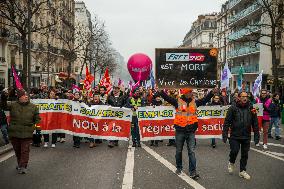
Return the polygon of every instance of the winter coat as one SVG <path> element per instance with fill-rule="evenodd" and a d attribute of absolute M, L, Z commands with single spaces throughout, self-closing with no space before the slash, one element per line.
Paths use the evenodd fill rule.
<path fill-rule="evenodd" d="M 220 103 L 223 105 L 228 105 L 229 104 L 229 100 L 227 96 L 220 96 Z"/>
<path fill-rule="evenodd" d="M 279 117 L 280 119 L 281 115 L 281 107 L 280 100 L 273 100 L 271 104 L 271 107 L 270 116 L 274 118 L 277 117 Z"/>
<path fill-rule="evenodd" d="M 162 101 L 158 101 L 154 99 L 152 101 L 152 105 L 155 106 L 162 106 L 163 104 L 163 102 Z"/>
<path fill-rule="evenodd" d="M 126 98 L 121 91 L 118 97 L 115 97 L 113 93 L 113 92 L 108 96 L 107 100 L 107 104 L 114 107 L 123 107 L 126 103 Z"/>
<path fill-rule="evenodd" d="M 39 115 L 39 111 L 37 107 L 33 103 L 29 102 L 25 103 L 21 103 L 18 101 L 14 102 L 11 102 L 13 103 L 7 105 L 6 110 L 10 110 L 10 124 L 8 132 L 9 137 L 22 138 L 32 138 L 33 134 L 33 132 L 35 129 L 35 124 L 39 123 L 41 119 Z"/>
<path fill-rule="evenodd" d="M 250 139 L 251 137 L 251 128 L 253 128 L 254 136 L 255 134 L 255 139 L 256 143 L 258 143 L 259 137 L 259 132 L 257 114 L 255 110 L 250 104 L 249 101 L 246 105 L 241 105 L 239 101 L 236 105 L 232 105 L 228 110 L 223 127 L 223 138 L 228 138 L 228 133 L 229 127 L 231 131 L 230 138 L 237 139 Z"/>
<path fill-rule="evenodd" d="M 266 99 L 258 98 L 257 98 L 256 102 L 258 103 L 262 103 L 263 105 L 263 115 L 262 120 L 265 121 L 270 121 L 271 104 L 272 100 L 268 97 L 264 98 Z"/>
<path fill-rule="evenodd" d="M 100 101 L 105 104 L 106 104 L 107 100 L 107 94 L 103 94 L 105 95 L 100 95 Z"/>
<path fill-rule="evenodd" d="M 217 103 L 213 101 L 209 103 L 206 105 L 211 106 L 216 106 L 214 105 L 219 106 L 217 105 L 221 106 L 222 104 L 220 101 Z"/>
<path fill-rule="evenodd" d="M 7 118 L 5 113 L 3 109 L 0 108 L 0 129 L 2 125 L 7 125 Z"/>

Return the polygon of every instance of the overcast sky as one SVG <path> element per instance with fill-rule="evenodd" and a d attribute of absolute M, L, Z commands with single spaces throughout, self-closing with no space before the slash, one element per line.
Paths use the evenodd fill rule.
<path fill-rule="evenodd" d="M 203 14 L 220 11 L 221 5 L 225 0 L 83 0 L 91 13 L 98 15 L 100 19 L 104 20 L 106 25 L 106 29 L 110 36 L 110 39 L 114 48 L 120 52 L 126 61 L 132 54 L 140 52 L 149 55 L 154 63 L 155 48 L 169 48 L 178 46 L 181 44 L 184 37 L 189 30 L 193 21 L 195 20 L 199 14 Z"/>

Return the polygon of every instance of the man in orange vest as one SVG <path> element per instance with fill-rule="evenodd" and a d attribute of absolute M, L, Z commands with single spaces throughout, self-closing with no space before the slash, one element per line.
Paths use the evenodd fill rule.
<path fill-rule="evenodd" d="M 202 105 L 206 105 L 206 103 L 210 101 L 217 89 L 212 90 L 207 96 L 201 99 L 195 99 L 192 92 L 192 89 L 186 88 L 181 89 L 181 96 L 176 99 L 169 96 L 162 90 L 161 95 L 165 100 L 176 108 L 176 114 L 174 122 L 175 129 L 176 149 L 176 174 L 180 175 L 183 167 L 182 164 L 182 152 L 184 143 L 186 140 L 187 145 L 189 160 L 189 169 L 190 177 L 196 180 L 200 177 L 199 176 L 196 171 L 196 164 L 195 151 L 194 153 L 195 147 L 195 132 L 198 127 L 197 112 L 197 107 Z"/>

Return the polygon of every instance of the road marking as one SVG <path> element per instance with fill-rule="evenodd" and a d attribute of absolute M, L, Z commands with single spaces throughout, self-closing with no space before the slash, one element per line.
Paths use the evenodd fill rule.
<path fill-rule="evenodd" d="M 272 143 L 268 143 L 267 142 L 268 146 L 272 146 L 283 147 L 284 149 L 284 145 L 280 144 Z M 260 144 L 263 144 L 263 142 L 260 142 Z M 255 142 L 253 141 L 252 141 L 250 142 Z"/>
<path fill-rule="evenodd" d="M 269 156 L 282 161 L 284 162 L 284 159 L 274 155 L 266 152 L 264 151 L 259 150 L 251 147 L 250 149 L 259 153 Z"/>
<path fill-rule="evenodd" d="M 14 151 L 9 151 L 11 152 L 6 153 L 1 156 L 0 157 L 0 163 L 7 160 L 8 159 L 15 155 Z"/>
<path fill-rule="evenodd" d="M 125 169 L 124 176 L 123 180 L 122 189 L 132 189 L 133 185 L 133 179 L 134 163 L 134 154 L 135 148 L 131 146 L 133 145 L 130 142 L 129 145 L 127 155 Z"/>
<path fill-rule="evenodd" d="M 176 167 L 168 161 L 162 157 L 153 150 L 147 146 L 143 144 L 142 143 L 142 148 L 148 152 L 151 155 L 173 172 L 175 173 Z M 205 189 L 204 187 L 194 180 L 192 179 L 187 175 L 186 175 L 183 171 L 181 175 L 176 175 L 178 176 L 183 180 L 189 184 L 191 186 L 196 189 Z"/>
<path fill-rule="evenodd" d="M 284 153 L 273 152 L 271 151 L 266 151 L 266 152 L 271 154 L 274 155 L 281 157 L 284 157 Z"/>
<path fill-rule="evenodd" d="M 268 145 L 269 147 L 269 145 L 274 146 L 280 147 L 284 147 L 284 145 L 273 143 L 267 143 Z M 263 144 L 262 142 L 261 144 Z"/>

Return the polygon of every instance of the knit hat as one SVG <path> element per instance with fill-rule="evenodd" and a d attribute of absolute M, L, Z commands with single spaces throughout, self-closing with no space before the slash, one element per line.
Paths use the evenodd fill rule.
<path fill-rule="evenodd" d="M 183 94 L 191 93 L 192 91 L 192 89 L 190 88 L 182 88 L 184 89 L 180 89 L 180 93 Z"/>
<path fill-rule="evenodd" d="M 19 90 L 17 90 L 17 97 L 20 98 L 25 95 L 27 94 L 25 90 L 23 89 Z"/>

